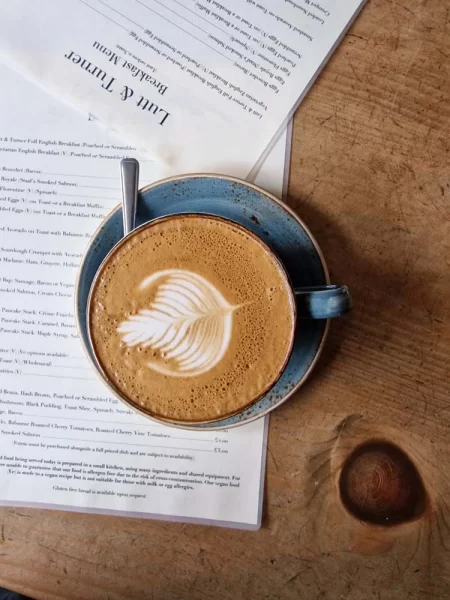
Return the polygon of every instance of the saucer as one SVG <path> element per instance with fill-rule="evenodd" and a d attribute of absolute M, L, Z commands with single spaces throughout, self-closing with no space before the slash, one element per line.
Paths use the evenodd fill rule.
<path fill-rule="evenodd" d="M 156 182 L 141 189 L 139 193 L 136 227 L 153 219 L 174 214 L 200 213 L 219 216 L 237 222 L 255 233 L 275 252 L 282 261 L 294 287 L 329 284 L 329 276 L 325 262 L 317 243 L 305 225 L 288 206 L 261 188 L 231 177 L 201 174 L 175 177 Z M 293 395 L 309 376 L 319 357 L 328 329 L 328 321 L 302 319 L 298 322 L 292 355 L 281 377 L 270 391 L 243 412 L 211 423 L 176 425 L 169 423 L 165 424 L 192 430 L 205 430 L 226 429 L 247 423 L 266 415 Z M 95 363 L 87 332 L 86 319 L 87 302 L 92 281 L 102 261 L 117 242 L 123 237 L 122 210 L 120 205 L 106 217 L 93 236 L 81 263 L 75 293 L 75 306 L 77 325 L 82 345 L 94 369 Z M 151 419 L 136 407 L 126 404 Z"/>

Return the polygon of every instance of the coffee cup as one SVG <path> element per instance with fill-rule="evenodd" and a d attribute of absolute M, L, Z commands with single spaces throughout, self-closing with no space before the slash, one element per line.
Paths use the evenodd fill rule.
<path fill-rule="evenodd" d="M 301 330 L 302 319 L 329 319 L 346 313 L 352 306 L 347 286 L 334 285 L 294 288 L 282 262 L 274 252 L 259 236 L 242 225 L 226 218 L 200 213 L 180 213 L 149 221 L 119 241 L 102 262 L 92 283 L 87 305 L 87 327 L 96 367 L 111 391 L 130 406 L 159 421 L 182 425 L 212 423 L 244 411 L 272 389 L 282 374 L 290 358 L 295 337 Z"/>

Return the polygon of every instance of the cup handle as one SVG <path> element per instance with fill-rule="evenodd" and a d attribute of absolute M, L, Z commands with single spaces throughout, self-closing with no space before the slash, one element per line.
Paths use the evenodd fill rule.
<path fill-rule="evenodd" d="M 328 319 L 340 316 L 350 311 L 352 304 L 351 296 L 348 287 L 344 285 L 326 285 L 322 286 L 296 288 L 294 291 L 297 302 L 297 313 L 299 318 L 312 319 Z"/>

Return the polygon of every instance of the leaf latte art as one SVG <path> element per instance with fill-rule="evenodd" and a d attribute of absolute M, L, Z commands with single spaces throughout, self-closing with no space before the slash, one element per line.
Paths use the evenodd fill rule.
<path fill-rule="evenodd" d="M 266 392 L 278 378 L 290 352 L 293 337 L 294 311 L 287 280 L 276 262 L 256 238 L 236 224 L 211 216 L 186 214 L 157 219 L 123 239 L 100 268 L 92 288 L 88 324 L 95 356 L 105 377 L 120 398 L 149 415 L 179 423 L 198 423 L 215 421 L 220 417 L 236 414 Z"/>
<path fill-rule="evenodd" d="M 129 317 L 116 328 L 125 343 L 129 346 L 139 346 L 153 350 L 166 362 L 149 361 L 148 367 L 165 375 L 177 377 L 195 377 L 210 370 L 220 362 L 228 349 L 231 337 L 233 313 L 239 306 L 230 305 L 216 287 L 205 278 L 189 270 L 170 269 L 157 272 L 143 280 L 138 289 L 142 290 L 151 286 L 157 286 L 154 299 L 150 306 Z"/>

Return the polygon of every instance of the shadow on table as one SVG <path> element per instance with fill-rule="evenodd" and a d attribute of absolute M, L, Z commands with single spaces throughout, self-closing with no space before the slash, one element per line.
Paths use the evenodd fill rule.
<path fill-rule="evenodd" d="M 333 362 L 348 336 L 358 334 L 357 330 L 378 316 L 388 327 L 390 321 L 397 321 L 400 314 L 404 321 L 417 322 L 421 320 L 427 325 L 438 317 L 442 307 L 436 303 L 439 296 L 439 286 L 430 273 L 420 268 L 418 249 L 404 246 L 398 238 L 398 233 L 389 221 L 376 223 L 367 230 L 371 232 L 371 238 L 361 237 L 361 232 L 355 231 L 343 232 L 338 222 L 315 206 L 304 202 L 298 197 L 292 195 L 287 198 L 287 203 L 305 223 L 317 241 L 322 251 L 329 270 L 331 282 L 348 285 L 353 298 L 353 309 L 351 315 L 331 320 L 330 333 L 322 355 L 312 375 L 313 379 Z M 414 260 L 408 258 L 411 253 L 416 256 Z M 340 221 L 344 222 L 345 216 Z"/>

